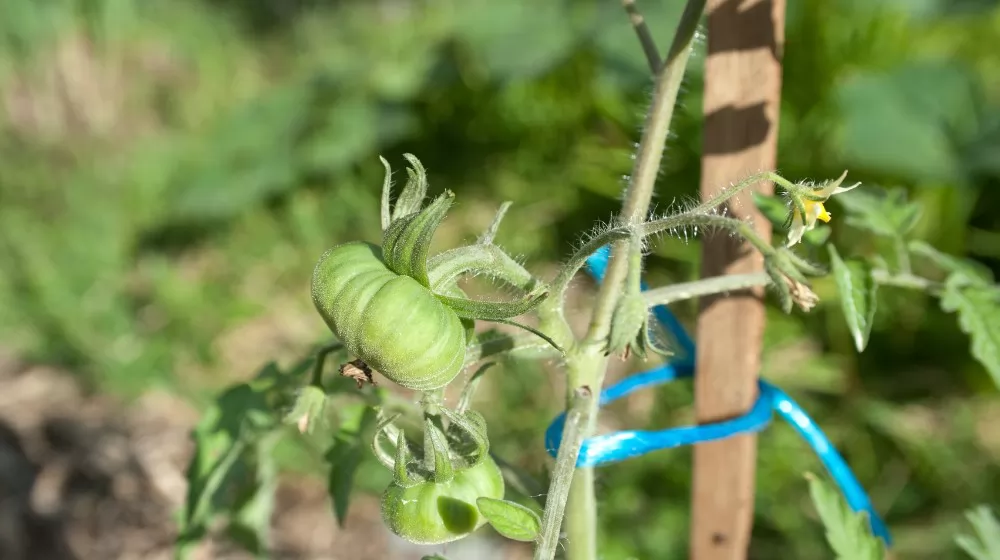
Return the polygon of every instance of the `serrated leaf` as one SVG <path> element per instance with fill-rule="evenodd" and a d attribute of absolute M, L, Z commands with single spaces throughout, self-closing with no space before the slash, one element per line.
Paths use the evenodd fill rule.
<path fill-rule="evenodd" d="M 234 505 L 232 518 L 227 528 L 227 534 L 233 540 L 262 560 L 270 557 L 270 539 L 271 520 L 274 509 L 277 480 L 277 465 L 272 453 L 277 437 L 273 435 L 259 443 L 255 456 L 257 460 L 253 472 L 254 482 L 247 485 L 246 491 Z"/>
<path fill-rule="evenodd" d="M 877 285 L 874 280 L 871 267 L 867 262 L 854 259 L 845 262 L 832 244 L 828 248 L 831 258 L 832 271 L 839 291 L 842 309 L 856 347 L 859 352 L 863 351 L 869 340 L 877 304 Z"/>
<path fill-rule="evenodd" d="M 910 251 L 931 261 L 940 268 L 949 273 L 964 275 L 972 284 L 985 285 L 993 284 L 994 279 L 990 269 L 979 263 L 970 259 L 964 259 L 945 253 L 922 241 L 911 241 L 908 246 Z"/>
<path fill-rule="evenodd" d="M 186 472 L 188 491 L 177 538 L 178 556 L 184 557 L 194 544 L 204 536 L 207 526 L 215 516 L 239 515 L 241 500 L 254 493 L 259 484 L 254 474 L 265 459 L 260 456 L 260 443 L 281 429 L 281 409 L 285 406 L 293 389 L 292 380 L 297 372 L 283 375 L 273 363 L 264 367 L 254 380 L 236 385 L 223 392 L 206 412 L 193 433 L 195 450 Z"/>
<path fill-rule="evenodd" d="M 372 407 L 366 407 L 357 428 L 353 430 L 343 430 L 334 437 L 334 442 L 325 454 L 325 459 L 329 466 L 328 479 L 328 489 L 334 509 L 336 518 L 340 527 L 344 526 L 349 505 L 355 474 L 364 457 L 365 444 L 364 440 L 365 434 L 377 423 L 377 415 Z"/>
<path fill-rule="evenodd" d="M 847 212 L 846 224 L 887 237 L 904 237 L 914 228 L 922 214 L 922 208 L 920 204 L 908 201 L 905 190 L 899 188 L 880 192 L 874 189 L 858 189 L 839 195 L 834 198 Z"/>
<path fill-rule="evenodd" d="M 509 501 L 480 497 L 477 501 L 477 506 L 480 512 L 497 532 L 506 537 L 515 540 L 528 542 L 536 540 L 540 531 L 541 522 L 537 514 L 531 510 L 519 504 Z"/>
<path fill-rule="evenodd" d="M 1000 524 L 988 506 L 980 506 L 972 510 L 967 511 L 965 516 L 973 527 L 975 535 L 958 535 L 955 540 L 957 545 L 965 552 L 975 560 L 995 560 L 1000 557 Z"/>
<path fill-rule="evenodd" d="M 835 553 L 838 560 L 883 560 L 885 556 L 885 549 L 882 541 L 871 534 L 866 514 L 853 512 L 836 489 L 818 477 L 809 473 L 807 477 L 809 483 L 811 498 L 825 528 L 828 543 Z"/>
<path fill-rule="evenodd" d="M 967 276 L 962 273 L 953 273 L 946 281 L 940 302 L 941 308 L 947 312 L 957 312 L 960 328 L 971 337 L 971 353 L 979 362 L 983 364 L 992 377 L 995 384 L 1000 388 L 1000 286 L 969 285 Z"/>

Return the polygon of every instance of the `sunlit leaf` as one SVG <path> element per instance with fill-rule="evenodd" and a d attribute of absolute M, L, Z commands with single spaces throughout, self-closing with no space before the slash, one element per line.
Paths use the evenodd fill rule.
<path fill-rule="evenodd" d="M 828 245 L 834 278 L 839 292 L 842 309 L 856 348 L 859 352 L 863 351 L 869 340 L 877 305 L 877 285 L 874 280 L 871 266 L 865 261 L 854 259 L 844 261 L 833 245 Z"/>
<path fill-rule="evenodd" d="M 956 257 L 940 251 L 925 242 L 917 240 L 910 242 L 908 247 L 911 252 L 926 258 L 945 271 L 950 273 L 964 276 L 971 283 L 981 285 L 993 284 L 993 275 L 989 268 L 973 260 Z"/>
<path fill-rule="evenodd" d="M 957 312 L 960 328 L 971 337 L 971 353 L 985 367 L 992 377 L 995 384 L 1000 388 L 1000 286 L 969 285 L 967 276 L 962 273 L 953 273 L 946 282 L 940 302 L 942 309 L 948 312 Z"/>
<path fill-rule="evenodd" d="M 974 535 L 963 534 L 956 537 L 956 544 L 974 560 L 995 560 L 1000 557 L 1000 524 L 989 507 L 983 505 L 966 512 L 966 517 L 974 529 Z"/>
<path fill-rule="evenodd" d="M 519 504 L 509 501 L 480 497 L 477 501 L 478 509 L 496 531 L 502 535 L 513 540 L 524 541 L 533 541 L 539 536 L 541 522 L 537 514 L 531 510 Z"/>
<path fill-rule="evenodd" d="M 357 427 L 352 429 L 346 427 L 336 435 L 333 443 L 325 455 L 326 460 L 329 466 L 328 481 L 328 491 L 331 497 L 335 515 L 339 525 L 343 527 L 346 519 L 356 472 L 363 459 L 368 446 L 364 438 L 371 428 L 375 427 L 377 416 L 373 408 L 366 406 Z"/>
<path fill-rule="evenodd" d="M 903 237 L 913 229 L 922 215 L 922 207 L 917 203 L 907 201 L 906 191 L 901 189 L 883 190 L 861 187 L 833 198 L 847 211 L 846 224 L 887 237 Z"/>
<path fill-rule="evenodd" d="M 815 475 L 809 474 L 807 478 L 809 482 L 811 498 L 826 530 L 827 541 L 839 560 L 883 560 L 885 556 L 885 549 L 882 541 L 871 534 L 866 514 L 854 512 L 835 488 Z"/>

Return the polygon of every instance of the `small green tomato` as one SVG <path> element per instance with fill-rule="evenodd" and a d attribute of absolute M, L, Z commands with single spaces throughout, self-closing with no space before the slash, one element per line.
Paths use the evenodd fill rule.
<path fill-rule="evenodd" d="M 467 330 L 459 316 L 441 301 L 426 287 L 410 276 L 396 274 L 385 264 L 380 246 L 362 242 L 351 242 L 330 249 L 320 259 L 314 270 L 312 285 L 312 298 L 323 319 L 348 350 L 395 383 L 413 390 L 426 391 L 445 386 L 457 376 L 464 364 Z"/>
<path fill-rule="evenodd" d="M 451 480 L 442 483 L 427 481 L 409 486 L 392 483 L 383 494 L 381 505 L 383 520 L 394 533 L 412 543 L 428 545 L 440 544 L 461 539 L 482 526 L 487 520 L 479 513 L 476 503 L 479 497 L 502 499 L 504 494 L 504 484 L 501 471 L 493 460 L 487 456 L 475 466 L 457 470 Z"/>

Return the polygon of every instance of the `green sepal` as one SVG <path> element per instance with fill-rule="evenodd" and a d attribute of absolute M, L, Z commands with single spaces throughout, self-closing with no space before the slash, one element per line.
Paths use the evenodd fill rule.
<path fill-rule="evenodd" d="M 654 353 L 663 357 L 669 357 L 675 354 L 670 348 L 658 344 L 650 334 L 652 329 L 648 315 L 642 327 L 640 335 L 635 339 L 633 349 L 637 355 L 644 359 L 647 357 L 650 352 Z"/>
<path fill-rule="evenodd" d="M 427 264 L 427 256 L 434 233 L 446 214 L 454 199 L 454 193 L 446 191 L 420 212 L 398 219 L 394 219 L 383 235 L 382 250 L 386 265 L 397 274 L 412 277 L 426 287 L 430 287 Z"/>
<path fill-rule="evenodd" d="M 439 483 L 445 483 L 451 481 L 454 477 L 454 467 L 451 460 L 449 448 L 446 437 L 442 431 L 431 417 L 427 417 L 425 421 L 426 436 L 425 441 L 429 443 L 430 450 L 433 454 L 433 470 L 432 477 L 434 482 Z M 425 444 L 425 454 L 428 451 L 426 442 Z"/>
<path fill-rule="evenodd" d="M 501 223 L 506 213 L 512 204 L 510 201 L 505 201 L 499 208 L 493 220 L 490 225 L 480 238 L 478 239 L 477 244 L 484 245 L 492 244 Z"/>
<path fill-rule="evenodd" d="M 495 365 L 497 362 L 487 362 L 479 367 L 467 381 L 460 395 L 456 409 L 460 413 L 464 413 L 468 408 L 481 379 L 488 369 Z"/>
<path fill-rule="evenodd" d="M 317 426 L 326 427 L 326 415 L 327 395 L 322 389 L 313 385 L 309 385 L 303 388 L 296 399 L 293 409 L 285 416 L 284 422 L 296 425 L 300 433 L 313 433 Z"/>
<path fill-rule="evenodd" d="M 620 298 L 613 313 L 606 354 L 619 354 L 627 356 L 630 351 L 634 351 L 642 358 L 646 357 L 644 343 L 647 337 L 648 317 L 649 313 L 646 300 L 640 293 L 634 293 L 630 290 Z"/>
<path fill-rule="evenodd" d="M 381 229 L 384 233 L 391 223 L 391 210 L 390 206 L 391 190 L 391 167 L 388 161 L 383 156 L 378 156 L 385 169 L 385 174 L 382 188 L 380 209 Z"/>
<path fill-rule="evenodd" d="M 395 420 L 401 416 L 400 412 L 382 419 L 377 425 L 372 438 L 371 447 L 374 456 L 389 470 L 394 470 L 395 464 L 395 460 L 381 445 L 381 439 L 386 430 Z"/>
<path fill-rule="evenodd" d="M 477 465 L 489 455 L 489 443 L 485 428 L 485 420 L 481 424 L 478 418 L 474 420 L 467 414 L 461 414 L 448 409 L 442 408 L 441 411 L 448 419 L 452 426 L 458 429 L 461 433 L 469 438 L 474 443 L 473 458 L 463 457 L 471 466 Z"/>
<path fill-rule="evenodd" d="M 420 211 L 423 201 L 427 194 L 428 184 L 426 171 L 422 164 L 414 155 L 408 153 L 403 155 L 412 167 L 407 169 L 408 179 L 394 207 L 391 218 L 392 222 Z"/>
<path fill-rule="evenodd" d="M 540 287 L 541 282 L 537 279 L 519 263 L 496 245 L 488 244 L 476 244 L 455 248 L 438 254 L 428 260 L 428 271 L 432 289 L 437 293 L 445 293 L 446 287 L 465 274 L 482 275 L 505 283 L 523 292 L 530 292 Z"/>
<path fill-rule="evenodd" d="M 786 281 L 784 275 L 773 259 L 765 259 L 764 264 L 765 270 L 771 279 L 770 286 L 774 288 L 781 308 L 786 314 L 791 313 L 794 304 L 790 287 Z"/>
<path fill-rule="evenodd" d="M 625 282 L 625 292 L 619 299 L 613 312 L 606 354 L 618 354 L 626 358 L 633 352 L 642 359 L 646 359 L 649 350 L 664 355 L 670 355 L 669 350 L 657 346 L 652 340 L 649 333 L 649 315 L 648 304 L 642 294 L 641 283 L 642 264 L 641 239 L 633 239 L 630 248 L 629 267 Z"/>
<path fill-rule="evenodd" d="M 441 294 L 434 295 L 454 311 L 461 318 L 485 320 L 491 321 L 496 320 L 506 320 L 523 314 L 535 308 L 548 296 L 548 291 L 539 293 L 529 294 L 516 301 L 508 302 L 493 302 L 479 301 L 463 298 L 453 297 Z"/>
<path fill-rule="evenodd" d="M 400 430 L 397 436 L 395 463 L 393 469 L 395 483 L 404 487 L 408 487 L 416 483 L 410 475 L 407 468 L 409 460 L 407 444 L 405 437 L 404 431 Z"/>

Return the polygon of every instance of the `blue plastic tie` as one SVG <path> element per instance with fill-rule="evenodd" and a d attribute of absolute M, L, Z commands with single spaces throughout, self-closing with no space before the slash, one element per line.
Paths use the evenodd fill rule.
<path fill-rule="evenodd" d="M 750 411 L 739 417 L 715 423 L 677 427 L 657 431 L 627 430 L 592 437 L 583 441 L 577 464 L 579 468 L 607 465 L 660 450 L 724 439 L 740 434 L 760 432 L 770 423 L 774 412 L 787 421 L 812 448 L 838 486 L 853 511 L 866 511 L 873 533 L 891 545 L 891 537 L 885 524 L 874 508 L 867 494 L 845 461 L 816 423 L 793 399 L 777 387 L 760 378 L 758 399 Z M 654 317 L 670 332 L 680 350 L 679 360 L 626 378 L 602 391 L 598 402 L 603 406 L 637 391 L 681 379 L 694 377 L 695 344 L 681 324 L 666 306 L 660 305 L 653 308 Z M 546 430 L 545 445 L 550 455 L 557 456 L 566 417 L 564 413 L 556 417 Z M 611 251 L 605 245 L 587 260 L 588 270 L 600 283 L 603 279 Z M 644 282 L 641 289 L 647 290 Z"/>

